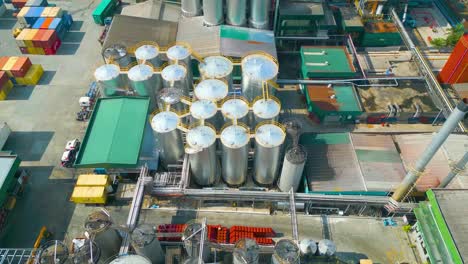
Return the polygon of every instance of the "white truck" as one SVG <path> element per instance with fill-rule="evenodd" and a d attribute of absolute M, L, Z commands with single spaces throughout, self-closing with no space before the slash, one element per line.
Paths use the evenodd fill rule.
<path fill-rule="evenodd" d="M 11 129 L 10 128 L 6 122 L 0 122 L 0 150 L 2 150 L 4 145 L 6 142 L 8 138 L 11 133 Z"/>

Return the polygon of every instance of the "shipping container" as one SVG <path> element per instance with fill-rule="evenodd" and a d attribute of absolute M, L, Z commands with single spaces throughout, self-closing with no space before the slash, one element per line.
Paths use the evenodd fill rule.
<path fill-rule="evenodd" d="M 16 42 L 18 47 L 26 47 L 26 45 L 24 41 L 29 33 L 30 29 L 23 29 L 18 35 L 15 39 Z"/>
<path fill-rule="evenodd" d="M 57 36 L 56 32 L 53 30 L 44 30 L 44 32 L 42 38 L 42 47 L 45 48 L 53 48 L 54 46 L 55 43 L 56 45 Z"/>
<path fill-rule="evenodd" d="M 67 31 L 70 30 L 71 27 L 73 23 L 73 19 L 72 17 L 69 13 L 65 12 L 64 11 L 64 15 L 62 17 L 64 25 Z"/>
<path fill-rule="evenodd" d="M 24 7 L 27 1 L 28 0 L 12 0 L 11 3 L 15 8 L 19 9 Z"/>
<path fill-rule="evenodd" d="M 35 54 L 35 48 L 33 47 L 27 47 L 26 50 L 27 48 L 27 53 L 30 54 Z"/>
<path fill-rule="evenodd" d="M 24 7 L 18 12 L 17 17 L 17 19 L 20 24 L 25 26 L 25 25 L 29 24 L 26 21 L 25 17 L 29 10 L 29 7 Z"/>
<path fill-rule="evenodd" d="M 3 87 L 9 80 L 9 78 L 6 72 L 2 71 L 0 71 L 0 87 Z"/>
<path fill-rule="evenodd" d="M 449 58 L 441 71 L 439 75 L 439 80 L 443 83 L 453 84 L 458 83 L 468 83 L 468 35 L 464 35 L 458 42 L 454 48 Z"/>
<path fill-rule="evenodd" d="M 9 57 L 8 61 L 5 63 L 2 69 L 2 70 L 6 72 L 10 78 L 13 77 L 13 73 L 12 75 L 11 70 L 14 66 L 19 57 L 13 56 L 11 57 Z"/>
<path fill-rule="evenodd" d="M 34 29 L 40 29 L 45 20 L 45 18 L 43 17 L 39 17 L 36 21 L 31 28 Z"/>
<path fill-rule="evenodd" d="M 100 3 L 93 12 L 92 16 L 96 24 L 99 24 L 103 25 L 104 23 L 104 19 L 107 17 L 113 16 L 113 12 L 114 13 L 117 6 L 118 1 L 116 0 L 102 0 Z"/>
<path fill-rule="evenodd" d="M 27 7 L 46 7 L 48 4 L 47 0 L 28 0 L 25 5 Z"/>
<path fill-rule="evenodd" d="M 1 57 L 0 58 L 0 70 L 3 70 L 4 65 L 6 64 L 9 59 L 9 57 L 3 56 Z"/>
<path fill-rule="evenodd" d="M 41 65 L 37 64 L 33 64 L 27 73 L 23 78 L 16 78 L 17 81 L 23 83 L 23 85 L 36 85 L 40 80 L 43 74 L 43 69 Z"/>
<path fill-rule="evenodd" d="M 42 38 L 44 34 L 44 30 L 40 29 L 35 35 L 33 39 L 32 38 L 33 46 L 36 47 L 42 47 Z"/>
<path fill-rule="evenodd" d="M 42 13 L 41 12 L 41 17 L 48 17 L 48 15 L 50 11 L 50 9 L 53 7 L 44 7 L 44 9 Z"/>
<path fill-rule="evenodd" d="M 78 180 L 77 178 L 76 186 L 107 186 L 111 184 L 110 178 L 108 175 L 100 174 L 81 174 L 83 175 L 79 175 Z"/>
<path fill-rule="evenodd" d="M 21 53 L 24 54 L 29 54 L 27 47 L 19 47 Z"/>
<path fill-rule="evenodd" d="M 75 203 L 84 204 L 105 204 L 107 199 L 107 194 L 105 188 L 106 187 L 86 187 L 76 186 L 74 189 L 70 200 Z"/>
<path fill-rule="evenodd" d="M 34 46 L 32 41 L 39 30 L 37 29 L 30 29 L 24 40 L 25 46 L 29 48 L 33 48 Z"/>
<path fill-rule="evenodd" d="M 61 18 L 63 14 L 63 10 L 59 7 L 51 7 L 49 10 L 49 12 L 47 16 L 48 17 Z"/>
<path fill-rule="evenodd" d="M 7 97 L 9 93 L 12 89 L 13 87 L 13 83 L 9 79 L 4 85 L 0 87 L 0 100 L 5 100 Z"/>
<path fill-rule="evenodd" d="M 54 43 L 52 47 L 48 48 L 44 48 L 45 55 L 55 55 L 61 44 L 61 42 L 58 38 L 55 43 Z"/>
<path fill-rule="evenodd" d="M 16 77 L 24 77 L 31 67 L 32 64 L 31 63 L 30 59 L 27 57 L 18 57 L 15 64 L 14 65 L 10 70 L 13 76 Z"/>
<path fill-rule="evenodd" d="M 54 18 L 48 17 L 46 17 L 44 22 L 41 27 L 41 29 L 49 29 L 50 24 L 53 22 Z"/>

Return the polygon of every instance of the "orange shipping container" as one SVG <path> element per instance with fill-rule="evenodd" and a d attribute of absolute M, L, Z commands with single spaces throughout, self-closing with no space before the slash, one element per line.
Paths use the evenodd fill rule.
<path fill-rule="evenodd" d="M 3 70 L 4 65 L 6 64 L 9 59 L 9 57 L 3 56 L 1 57 L 0 58 L 0 70 Z"/>
<path fill-rule="evenodd" d="M 14 77 L 24 77 L 31 67 L 32 64 L 29 58 L 27 57 L 18 57 L 17 61 L 16 62 L 10 71 Z"/>
<path fill-rule="evenodd" d="M 19 47 L 26 47 L 26 45 L 24 41 L 29 33 L 31 29 L 23 29 L 20 33 L 16 38 L 16 42 Z"/>
<path fill-rule="evenodd" d="M 468 82 L 468 34 L 460 38 L 460 39 L 454 48 L 449 58 L 441 71 L 439 75 L 439 80 L 443 83 L 453 84 L 456 83 L 464 83 Z"/>
<path fill-rule="evenodd" d="M 44 33 L 44 30 L 38 30 L 38 31 L 34 37 L 32 41 L 33 42 L 33 46 L 36 47 L 42 47 L 42 37 Z"/>
<path fill-rule="evenodd" d="M 26 46 L 26 47 L 30 47 L 30 48 L 34 47 L 32 40 L 33 40 L 35 35 L 37 34 L 38 30 L 39 29 L 30 29 L 30 30 L 24 41 Z"/>
<path fill-rule="evenodd" d="M 55 31 L 56 30 L 43 30 L 46 32 L 43 34 L 42 41 L 42 47 L 45 48 L 52 48 L 57 39 L 57 35 Z"/>
<path fill-rule="evenodd" d="M 14 66 L 19 58 L 20 57 L 9 57 L 8 61 L 7 61 L 3 67 L 3 70 L 7 73 L 9 77 L 13 77 L 13 73 L 12 75 L 11 70 Z"/>
<path fill-rule="evenodd" d="M 50 24 L 51 24 L 54 18 L 48 17 L 47 17 L 44 22 L 41 26 L 40 28 L 43 29 L 48 29 Z"/>

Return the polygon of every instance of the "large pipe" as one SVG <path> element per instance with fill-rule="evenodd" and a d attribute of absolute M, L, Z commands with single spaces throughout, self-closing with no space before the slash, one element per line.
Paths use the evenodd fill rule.
<path fill-rule="evenodd" d="M 462 171 L 464 170 L 465 166 L 468 162 L 468 153 L 467 151 L 464 155 L 451 170 L 447 177 L 443 179 L 443 180 L 438 187 L 439 188 L 443 188 L 447 187 L 450 183 L 455 177 L 457 175 Z"/>
<path fill-rule="evenodd" d="M 425 150 L 422 155 L 416 163 L 413 169 L 409 170 L 402 182 L 395 191 L 392 197 L 395 201 L 400 201 L 406 196 L 408 192 L 416 182 L 423 172 L 428 163 L 429 163 L 442 145 L 461 120 L 463 120 L 465 115 L 468 111 L 467 99 L 463 99 L 454 109 L 437 134 L 433 138 L 430 144 Z"/>

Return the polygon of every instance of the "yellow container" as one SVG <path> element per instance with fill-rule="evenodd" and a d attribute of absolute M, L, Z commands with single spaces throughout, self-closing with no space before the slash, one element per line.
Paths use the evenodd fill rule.
<path fill-rule="evenodd" d="M 30 47 L 33 48 L 34 46 L 32 41 L 35 35 L 37 34 L 38 30 L 39 29 L 30 29 L 24 40 L 25 45 L 26 47 Z"/>
<path fill-rule="evenodd" d="M 97 187 L 79 186 L 75 186 L 74 190 L 70 199 L 72 202 L 82 204 L 105 204 L 107 199 L 107 194 L 105 188 L 106 187 L 101 186 Z"/>
<path fill-rule="evenodd" d="M 8 61 L 4 65 L 2 70 L 6 72 L 9 77 L 13 77 L 12 72 L 11 74 L 11 69 L 13 68 L 16 63 L 18 59 L 18 57 L 14 56 L 10 57 L 9 57 Z"/>
<path fill-rule="evenodd" d="M 33 64 L 29 70 L 24 77 L 25 85 L 36 85 L 39 81 L 43 74 L 43 69 L 41 65 L 37 64 Z"/>
<path fill-rule="evenodd" d="M 44 49 L 40 47 L 36 47 L 35 49 L 34 47 L 35 53 L 33 54 L 44 55 L 45 55 L 45 53 Z"/>
<path fill-rule="evenodd" d="M 90 174 L 81 174 L 83 175 L 79 175 L 79 176 L 76 183 L 77 186 L 106 186 L 110 185 L 110 178 L 108 175 Z"/>
<path fill-rule="evenodd" d="M 9 79 L 0 90 L 0 100 L 4 100 L 8 97 L 7 96 L 12 89 L 13 88 L 13 84 Z"/>
<path fill-rule="evenodd" d="M 27 47 L 28 54 L 35 54 L 36 50 L 36 48 L 32 47 Z"/>
<path fill-rule="evenodd" d="M 19 35 L 15 38 L 17 45 L 17 46 L 22 47 L 26 47 L 26 45 L 24 41 L 27 36 L 29 33 L 30 29 L 24 29 L 22 30 L 21 30 L 20 34 L 17 34 Z"/>
<path fill-rule="evenodd" d="M 15 78 L 18 85 L 27 85 L 25 79 L 21 77 L 17 77 Z"/>

